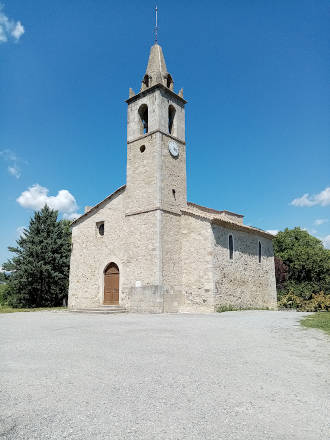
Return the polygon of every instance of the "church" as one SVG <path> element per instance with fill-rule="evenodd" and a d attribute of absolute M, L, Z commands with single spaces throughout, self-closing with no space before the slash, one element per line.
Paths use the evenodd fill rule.
<path fill-rule="evenodd" d="M 139 91 L 136 95 L 131 88 L 127 102 L 127 182 L 95 206 L 85 208 L 85 213 L 72 223 L 72 246 L 68 306 L 73 311 L 101 311 L 105 310 L 155 313 L 174 312 L 203 313 L 213 312 L 220 306 L 230 306 L 240 308 L 276 308 L 276 292 L 272 235 L 262 230 L 243 224 L 243 215 L 223 210 L 216 210 L 187 201 L 186 174 L 186 154 L 190 154 L 185 141 L 185 101 L 182 89 L 176 94 L 172 76 L 167 70 L 162 48 L 156 43 L 151 48 L 146 71 Z"/>

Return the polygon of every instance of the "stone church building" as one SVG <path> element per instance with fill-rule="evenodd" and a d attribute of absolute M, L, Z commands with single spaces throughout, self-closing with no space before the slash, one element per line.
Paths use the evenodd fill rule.
<path fill-rule="evenodd" d="M 177 94 L 174 90 L 172 77 L 167 68 L 161 47 L 155 43 L 151 48 L 148 64 L 139 93 L 129 92 L 127 119 L 127 183 L 93 207 L 87 207 L 84 214 L 72 223 L 72 248 L 69 291 L 69 308 L 73 310 L 96 309 L 109 305 L 135 312 L 212 312 L 220 305 L 230 305 L 238 307 L 276 307 L 276 294 L 272 237 L 269 233 L 243 224 L 243 216 L 224 210 L 220 211 L 195 204 L 187 201 L 186 184 L 185 101 L 182 90 Z"/>

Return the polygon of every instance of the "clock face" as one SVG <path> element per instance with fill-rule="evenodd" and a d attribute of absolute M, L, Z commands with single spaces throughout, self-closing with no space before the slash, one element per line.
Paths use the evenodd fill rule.
<path fill-rule="evenodd" d="M 170 142 L 169 140 L 168 146 L 170 154 L 174 157 L 178 157 L 179 153 L 179 147 L 177 143 L 175 141 L 171 140 Z"/>

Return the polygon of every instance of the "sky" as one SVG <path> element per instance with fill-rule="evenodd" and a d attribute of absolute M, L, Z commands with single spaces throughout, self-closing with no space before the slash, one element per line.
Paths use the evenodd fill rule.
<path fill-rule="evenodd" d="M 186 101 L 186 132 L 188 200 L 201 205 L 246 215 L 243 222 L 273 232 L 297 226 L 306 229 L 330 247 L 330 59 L 329 55 L 330 9 L 328 0 L 252 0 L 184 1 L 163 0 L 158 2 L 159 42 L 163 49 L 168 70 L 172 75 L 176 93 L 182 86 Z M 35 209 L 39 209 L 46 203 L 59 211 L 61 218 L 73 218 L 84 210 L 84 205 L 93 206 L 126 182 L 126 101 L 130 86 L 137 92 L 145 71 L 150 48 L 154 41 L 154 2 L 144 1 L 79 0 L 48 2 L 41 0 L 0 0 L 0 201 L 1 205 L 0 266 L 10 255 L 6 247 L 13 245 Z"/>

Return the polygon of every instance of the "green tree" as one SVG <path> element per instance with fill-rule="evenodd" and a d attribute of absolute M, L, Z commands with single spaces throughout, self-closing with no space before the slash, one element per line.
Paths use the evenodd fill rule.
<path fill-rule="evenodd" d="M 9 275 L 5 272 L 0 272 L 0 282 L 7 282 L 9 278 Z"/>
<path fill-rule="evenodd" d="M 310 298 L 313 293 L 317 293 L 323 290 L 326 294 L 330 294 L 330 251 L 324 248 L 320 240 L 312 236 L 306 231 L 297 227 L 293 229 L 286 228 L 283 232 L 279 232 L 273 241 L 275 256 L 281 259 L 284 264 L 288 266 L 288 275 L 287 280 L 282 287 L 282 293 L 286 293 L 289 291 L 293 291 L 297 294 L 307 299 Z"/>
<path fill-rule="evenodd" d="M 17 247 L 9 247 L 9 250 L 16 255 L 3 266 L 5 270 L 12 271 L 8 283 L 6 291 L 6 302 L 13 307 L 27 307 L 60 306 L 67 295 L 68 287 L 70 255 L 71 249 L 71 233 L 68 220 L 57 221 L 58 212 L 50 209 L 47 205 L 41 211 L 35 212 L 23 234 L 17 241 Z"/>

